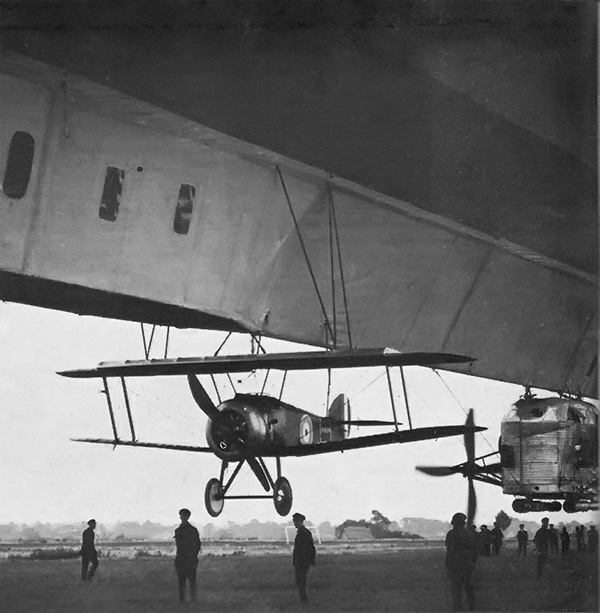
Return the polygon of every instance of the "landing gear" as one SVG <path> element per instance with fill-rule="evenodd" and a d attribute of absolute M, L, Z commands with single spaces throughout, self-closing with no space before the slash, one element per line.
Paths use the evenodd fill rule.
<path fill-rule="evenodd" d="M 262 457 L 242 459 L 234 469 L 233 473 L 225 483 L 225 475 L 228 465 L 228 461 L 223 461 L 219 478 L 211 478 L 206 485 L 204 498 L 207 511 L 211 517 L 218 517 L 223 509 L 225 499 L 272 499 L 278 515 L 287 516 L 291 510 L 293 497 L 291 486 L 288 480 L 281 476 L 281 465 L 280 458 L 276 456 L 277 466 L 277 477 L 274 482 Z M 249 465 L 267 494 L 253 495 L 231 495 L 227 493 L 245 462 Z"/>
<path fill-rule="evenodd" d="M 279 477 L 275 482 L 274 486 L 273 499 L 275 508 L 278 514 L 285 517 L 291 510 L 293 499 L 291 485 L 287 479 L 283 477 Z"/>
<path fill-rule="evenodd" d="M 213 517 L 218 517 L 222 512 L 224 505 L 224 493 L 222 485 L 219 479 L 213 478 L 208 481 L 205 490 L 205 503 L 208 513 Z"/>

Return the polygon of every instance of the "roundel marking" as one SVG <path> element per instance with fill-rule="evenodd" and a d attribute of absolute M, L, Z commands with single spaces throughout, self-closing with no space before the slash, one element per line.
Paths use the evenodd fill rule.
<path fill-rule="evenodd" d="M 301 417 L 299 432 L 300 443 L 306 445 L 312 444 L 313 440 L 313 428 L 311 419 L 307 414 Z"/>

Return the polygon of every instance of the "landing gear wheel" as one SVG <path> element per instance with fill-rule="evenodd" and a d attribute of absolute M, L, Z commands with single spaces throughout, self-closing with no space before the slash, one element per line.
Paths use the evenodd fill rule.
<path fill-rule="evenodd" d="M 224 506 L 224 501 L 223 488 L 219 480 L 215 478 L 211 478 L 208 482 L 205 489 L 205 505 L 208 512 L 212 517 L 216 517 L 220 515 Z"/>
<path fill-rule="evenodd" d="M 292 491 L 290 483 L 286 478 L 281 477 L 276 480 L 274 487 L 273 499 L 275 508 L 279 515 L 285 516 L 290 512 L 292 505 Z"/>

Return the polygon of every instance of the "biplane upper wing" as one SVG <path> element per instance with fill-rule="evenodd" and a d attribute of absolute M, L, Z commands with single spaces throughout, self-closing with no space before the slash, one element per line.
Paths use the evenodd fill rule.
<path fill-rule="evenodd" d="M 247 372 L 258 369 L 305 370 L 331 368 L 345 368 L 383 366 L 406 366 L 410 365 L 433 366 L 444 364 L 457 364 L 472 363 L 474 358 L 455 354 L 430 352 L 402 353 L 390 348 L 373 348 L 333 351 L 317 351 L 285 353 L 197 357 L 147 360 L 134 360 L 122 362 L 102 362 L 95 368 L 73 370 L 58 372 L 64 376 L 74 378 L 153 376 L 201 374 L 218 374 L 238 372 Z"/>
<path fill-rule="evenodd" d="M 276 455 L 283 456 L 307 456 L 340 451 L 380 446 L 397 443 L 404 443 L 435 439 L 464 434 L 468 429 L 476 432 L 486 430 L 484 427 L 460 425 L 439 426 L 409 429 L 374 435 L 346 439 L 338 441 L 333 441 L 311 445 L 297 445 L 283 449 Z"/>

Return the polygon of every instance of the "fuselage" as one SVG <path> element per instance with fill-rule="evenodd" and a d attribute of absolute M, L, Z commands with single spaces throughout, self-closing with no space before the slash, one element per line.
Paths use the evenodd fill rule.
<path fill-rule="evenodd" d="M 298 445 L 311 445 L 332 440 L 332 429 L 323 418 L 268 396 L 248 394 L 237 394 L 234 398 L 223 402 L 217 407 L 223 417 L 223 420 L 211 420 L 207 423 L 206 434 L 208 444 L 218 457 L 227 461 L 238 461 L 247 456 L 277 456 L 287 448 Z"/>

